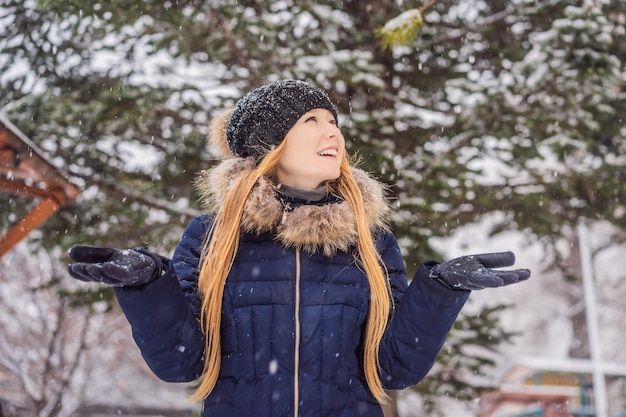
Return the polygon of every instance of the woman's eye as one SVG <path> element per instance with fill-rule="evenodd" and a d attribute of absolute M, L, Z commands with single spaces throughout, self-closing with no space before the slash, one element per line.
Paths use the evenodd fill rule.
<path fill-rule="evenodd" d="M 316 117 L 314 116 L 312 116 L 308 118 L 304 121 L 307 122 L 312 121 L 316 121 Z"/>

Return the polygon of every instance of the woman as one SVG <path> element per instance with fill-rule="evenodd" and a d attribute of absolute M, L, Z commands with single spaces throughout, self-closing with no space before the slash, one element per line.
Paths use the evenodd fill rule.
<path fill-rule="evenodd" d="M 77 279 L 102 282 L 115 288 L 116 296 L 133 329 L 135 340 L 151 370 L 164 381 L 179 382 L 201 380 L 192 398 L 205 401 L 202 416 L 383 416 L 380 404 L 386 401 L 385 389 L 399 389 L 418 383 L 429 371 L 470 290 L 506 285 L 529 278 L 529 270 L 502 271 L 491 268 L 513 265 L 514 257 L 510 252 L 469 256 L 442 263 L 431 261 L 422 263 L 409 286 L 398 243 L 386 225 L 389 210 L 380 184 L 349 163 L 343 137 L 337 123 L 337 110 L 324 92 L 302 81 L 283 80 L 255 89 L 239 101 L 234 109 L 211 121 L 209 140 L 223 153 L 226 160 L 198 178 L 197 185 L 208 212 L 190 222 L 170 261 L 142 248 L 127 250 L 81 246 L 71 248 L 69 273 Z"/>

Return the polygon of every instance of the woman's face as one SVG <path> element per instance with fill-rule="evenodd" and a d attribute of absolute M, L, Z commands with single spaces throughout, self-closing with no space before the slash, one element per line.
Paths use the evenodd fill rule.
<path fill-rule="evenodd" d="M 345 140 L 332 113 L 325 109 L 317 108 L 304 114 L 287 133 L 284 140 L 285 144 L 277 170 L 277 179 L 279 183 L 297 188 L 311 190 L 319 187 L 323 181 L 339 178 L 341 162 L 345 151 Z"/>

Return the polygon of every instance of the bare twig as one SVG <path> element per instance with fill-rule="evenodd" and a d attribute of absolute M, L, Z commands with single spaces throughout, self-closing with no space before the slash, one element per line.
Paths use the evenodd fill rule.
<path fill-rule="evenodd" d="M 110 194 L 116 195 L 122 197 L 135 201 L 152 208 L 161 209 L 171 213 L 194 217 L 200 215 L 200 211 L 186 207 L 179 207 L 166 201 L 149 197 L 143 193 L 120 185 L 117 183 L 107 181 L 102 178 L 95 175 L 89 175 L 80 173 L 70 168 L 68 172 L 72 175 L 81 178 L 89 183 L 100 187 Z"/>
<path fill-rule="evenodd" d="M 217 21 L 217 25 L 220 31 L 221 31 L 229 46 L 239 61 L 248 71 L 253 85 L 258 86 L 262 85 L 263 79 L 257 71 L 251 64 L 245 52 L 240 48 L 234 35 L 226 25 L 221 15 L 214 11 L 210 11 L 212 16 Z"/>
<path fill-rule="evenodd" d="M 435 4 L 436 0 L 430 0 L 422 5 L 419 9 L 422 14 L 429 8 Z"/>

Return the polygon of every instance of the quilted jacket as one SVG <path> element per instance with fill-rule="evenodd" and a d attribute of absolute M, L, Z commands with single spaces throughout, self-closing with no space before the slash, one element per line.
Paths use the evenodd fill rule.
<path fill-rule="evenodd" d="M 202 416 L 265 417 L 300 417 L 361 416 L 382 417 L 382 410 L 368 388 L 362 366 L 362 345 L 369 300 L 368 280 L 355 262 L 353 215 L 340 197 L 330 197 L 314 204 L 282 198 L 270 182 L 264 178 L 254 190 L 243 215 L 240 247 L 226 283 L 222 309 L 221 345 L 222 361 L 217 384 L 205 401 Z M 398 242 L 382 221 L 387 211 L 379 185 L 356 168 L 354 172 L 368 208 L 368 221 L 374 234 L 376 246 L 387 269 L 394 300 L 392 315 L 380 347 L 380 376 L 386 388 L 400 389 L 417 383 L 428 373 L 469 292 L 451 290 L 429 278 L 428 273 L 434 262 L 423 262 L 409 285 Z M 213 217 L 208 214 L 194 219 L 188 226 L 162 276 L 151 283 L 137 288 L 116 288 L 116 295 L 132 327 L 135 340 L 146 362 L 158 377 L 169 382 L 192 382 L 202 374 L 204 337 L 199 324 L 200 300 L 197 291 L 199 256 Z M 250 167 L 242 159 L 223 163 L 201 180 L 209 206 L 217 204 L 233 178 Z"/>

